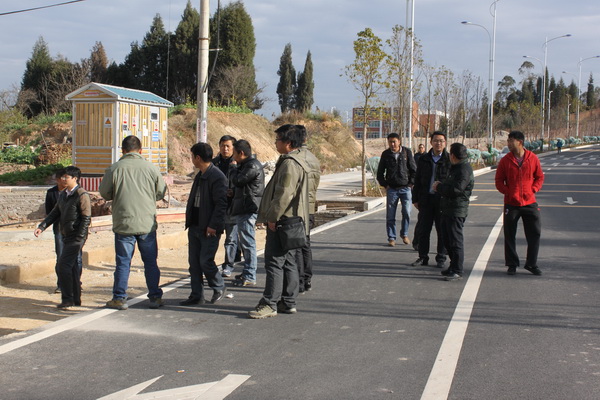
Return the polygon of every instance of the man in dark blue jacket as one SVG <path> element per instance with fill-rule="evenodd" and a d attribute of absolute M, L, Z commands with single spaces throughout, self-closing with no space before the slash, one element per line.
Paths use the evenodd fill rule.
<path fill-rule="evenodd" d="M 436 261 L 437 267 L 443 268 L 447 254 L 443 242 L 440 221 L 441 214 L 440 209 L 440 195 L 432 190 L 432 186 L 435 181 L 443 181 L 447 176 L 451 165 L 448 153 L 445 149 L 446 143 L 446 134 L 436 130 L 431 136 L 430 142 L 432 147 L 430 151 L 422 155 L 419 159 L 412 195 L 413 204 L 418 210 L 418 237 L 413 240 L 418 243 L 419 258 L 410 265 L 416 266 L 421 265 L 428 265 L 429 260 L 430 240 L 431 233 L 434 223 L 437 235 L 437 248 Z"/>
<path fill-rule="evenodd" d="M 233 187 L 234 193 L 231 209 L 231 215 L 235 217 L 240 246 L 244 256 L 244 267 L 242 273 L 236 276 L 234 282 L 234 286 L 256 286 L 257 257 L 255 235 L 255 227 L 258 209 L 264 189 L 264 170 L 262 165 L 252 154 L 251 144 L 245 140 L 239 140 L 234 143 L 233 155 L 237 168 L 232 169 L 229 177 L 230 183 Z"/>
<path fill-rule="evenodd" d="M 226 194 L 227 190 L 227 181 L 224 175 L 211 161 L 213 153 L 211 147 L 206 143 L 198 143 L 191 147 L 193 165 L 200 170 L 192 186 L 186 209 L 186 228 L 188 228 L 188 243 L 189 269 L 191 281 L 191 293 L 188 299 L 180 302 L 180 305 L 188 306 L 204 303 L 203 286 L 203 273 L 206 278 L 208 285 L 214 292 L 211 300 L 213 304 L 222 299 L 226 290 L 224 280 L 219 271 L 214 260 L 218 248 L 220 237 L 224 229 L 224 223 L 227 204 Z"/>

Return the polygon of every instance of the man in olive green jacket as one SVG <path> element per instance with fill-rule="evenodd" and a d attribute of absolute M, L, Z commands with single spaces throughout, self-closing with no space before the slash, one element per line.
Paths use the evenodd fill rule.
<path fill-rule="evenodd" d="M 265 189 L 258 212 L 257 222 L 267 223 L 267 233 L 264 257 L 267 276 L 263 296 L 255 309 L 249 312 L 250 318 L 261 319 L 277 315 L 278 301 L 282 300 L 280 312 L 291 314 L 296 312 L 295 306 L 299 288 L 299 277 L 295 258 L 297 249 L 285 251 L 282 247 L 276 228 L 277 222 L 287 217 L 302 217 L 307 233 L 309 229 L 308 173 L 310 169 L 300 148 L 303 142 L 303 136 L 301 126 L 286 124 L 276 130 L 276 148 L 281 155 L 277 163 L 275 173 Z"/>
<path fill-rule="evenodd" d="M 122 310 L 127 309 L 127 290 L 131 259 L 137 243 L 144 265 L 147 287 L 149 291 L 150 307 L 154 309 L 163 305 L 162 290 L 159 286 L 160 272 L 157 263 L 158 250 L 156 236 L 157 223 L 156 218 L 156 202 L 164 197 L 166 186 L 158 168 L 144 159 L 140 140 L 136 136 L 130 135 L 125 138 L 122 143 L 123 157 L 106 170 L 98 191 L 104 199 L 113 201 L 112 206 L 113 230 L 115 238 L 116 268 L 114 274 L 113 299 L 105 303 L 107 307 Z"/>

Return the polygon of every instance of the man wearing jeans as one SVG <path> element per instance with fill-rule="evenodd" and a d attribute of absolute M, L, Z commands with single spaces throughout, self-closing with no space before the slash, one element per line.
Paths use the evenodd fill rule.
<path fill-rule="evenodd" d="M 397 237 L 396 222 L 396 214 L 398 203 L 401 200 L 402 214 L 402 221 L 400 235 L 404 244 L 410 244 L 410 240 L 408 236 L 412 198 L 411 190 L 414 182 L 416 171 L 416 167 L 411 150 L 401 145 L 400 136 L 396 133 L 390 133 L 387 137 L 389 148 L 382 153 L 379 164 L 377 174 L 377 180 L 380 185 L 386 189 L 387 198 L 386 219 L 386 229 L 388 240 L 388 245 L 392 247 L 395 246 Z"/>
<path fill-rule="evenodd" d="M 166 186 L 158 168 L 144 159 L 140 140 L 135 136 L 131 135 L 122 140 L 122 149 L 123 155 L 120 160 L 112 165 L 106 170 L 98 191 L 104 199 L 112 201 L 113 231 L 115 235 L 116 267 L 114 275 L 113 298 L 106 303 L 106 307 L 122 310 L 127 310 L 127 291 L 131 260 L 135 250 L 136 242 L 140 252 L 144 267 L 147 288 L 149 292 L 150 308 L 155 309 L 163 305 L 162 290 L 159 286 L 160 272 L 157 262 L 158 249 L 156 235 L 157 224 L 156 217 L 156 202 L 164 197 Z"/>
<path fill-rule="evenodd" d="M 245 140 L 239 140 L 234 143 L 233 155 L 237 167 L 230 172 L 230 182 L 234 188 L 234 194 L 231 213 L 236 219 L 237 229 L 239 240 L 244 256 L 244 267 L 242 273 L 234 278 L 233 285 L 243 287 L 256 285 L 256 277 L 257 259 L 255 235 L 255 226 L 258 208 L 264 191 L 264 170 L 262 165 L 252 154 L 251 144 Z"/>

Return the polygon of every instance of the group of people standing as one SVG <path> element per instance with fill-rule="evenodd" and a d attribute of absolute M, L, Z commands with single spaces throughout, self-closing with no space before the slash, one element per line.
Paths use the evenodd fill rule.
<path fill-rule="evenodd" d="M 412 266 L 429 266 L 430 238 L 434 225 L 437 233 L 436 264 L 447 281 L 462 280 L 464 259 L 464 241 L 463 230 L 474 185 L 474 175 L 468 160 L 467 148 L 462 143 L 453 143 L 447 152 L 447 138 L 445 133 L 436 130 L 430 136 L 430 150 L 426 153 L 423 145 L 419 145 L 419 152 L 413 155 L 410 149 L 401 145 L 401 137 L 396 133 L 389 134 L 387 139 L 389 147 L 382 153 L 377 173 L 377 181 L 386 191 L 386 230 L 389 246 L 396 246 L 396 215 L 398 202 L 401 202 L 402 216 L 400 235 L 404 244 L 411 244 L 408 234 L 410 219 L 411 203 L 418 211 L 418 220 L 414 228 L 413 246 L 420 254 Z M 508 275 L 515 275 L 520 262 L 516 250 L 517 221 L 522 218 L 528 247 L 524 268 L 535 275 L 542 275 L 537 263 L 541 232 L 540 211 L 534 195 L 542 188 L 544 177 L 538 157 L 524 148 L 524 134 L 519 131 L 512 131 L 508 137 L 509 154 L 501 159 L 496 172 L 495 183 L 497 190 L 504 195 L 504 231 L 505 263 Z M 451 261 L 446 269 L 447 257 Z"/>
<path fill-rule="evenodd" d="M 192 306 L 205 303 L 204 280 L 213 293 L 209 301 L 214 304 L 223 298 L 227 289 L 224 278 L 232 275 L 238 246 L 243 254 L 243 270 L 233 281 L 234 286 L 247 287 L 256 285 L 257 254 L 255 232 L 256 224 L 266 225 L 265 266 L 267 275 L 264 293 L 257 306 L 249 312 L 249 317 L 259 319 L 273 316 L 280 312 L 290 314 L 296 313 L 297 293 L 312 289 L 312 254 L 310 248 L 310 230 L 313 226 L 316 209 L 316 192 L 320 178 L 319 160 L 306 148 L 307 134 L 305 126 L 286 124 L 276 130 L 275 146 L 280 155 L 274 174 L 266 187 L 264 169 L 253 153 L 250 143 L 227 135 L 220 138 L 218 155 L 214 158 L 211 146 L 206 143 L 196 143 L 190 148 L 192 162 L 197 171 L 187 202 L 185 227 L 188 231 L 188 258 L 192 293 L 179 305 Z M 156 309 L 164 305 L 160 285 L 160 270 L 157 264 L 158 249 L 157 238 L 156 202 L 164 197 L 166 185 L 157 167 L 143 158 L 141 142 L 136 136 L 127 136 L 122 143 L 123 157 L 106 170 L 99 189 L 102 198 L 112 201 L 112 211 L 116 258 L 112 299 L 106 303 L 107 308 L 127 310 L 127 290 L 130 267 L 136 244 L 143 262 L 150 308 Z M 65 190 L 57 185 L 58 199 L 46 218 L 33 233 L 37 236 L 53 223 L 58 226 L 64 246 L 57 261 L 57 267 L 62 301 L 57 307 L 63 309 L 81 304 L 80 262 L 77 257 L 86 240 L 91 217 L 90 197 L 79 185 L 80 169 L 72 166 L 65 169 Z M 289 249 L 278 234 L 279 226 L 290 218 L 301 217 L 306 237 L 303 246 Z M 215 257 L 223 233 L 225 233 L 225 262 L 220 270 L 216 264 Z"/>

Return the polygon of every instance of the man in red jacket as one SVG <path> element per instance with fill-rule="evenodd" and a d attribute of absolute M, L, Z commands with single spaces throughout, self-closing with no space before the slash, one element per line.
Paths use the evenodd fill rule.
<path fill-rule="evenodd" d="M 532 152 L 524 148 L 524 134 L 519 131 L 512 131 L 508 136 L 507 145 L 510 152 L 500 160 L 495 177 L 495 184 L 498 191 L 504 194 L 504 232 L 505 260 L 508 275 L 516 275 L 516 269 L 519 265 L 519 259 L 516 249 L 516 235 L 518 220 L 522 217 L 527 246 L 527 254 L 524 268 L 535 275 L 541 275 L 541 271 L 537 265 L 537 261 L 541 231 L 540 211 L 537 204 L 535 195 L 543 185 L 544 177 L 538 157 Z"/>

